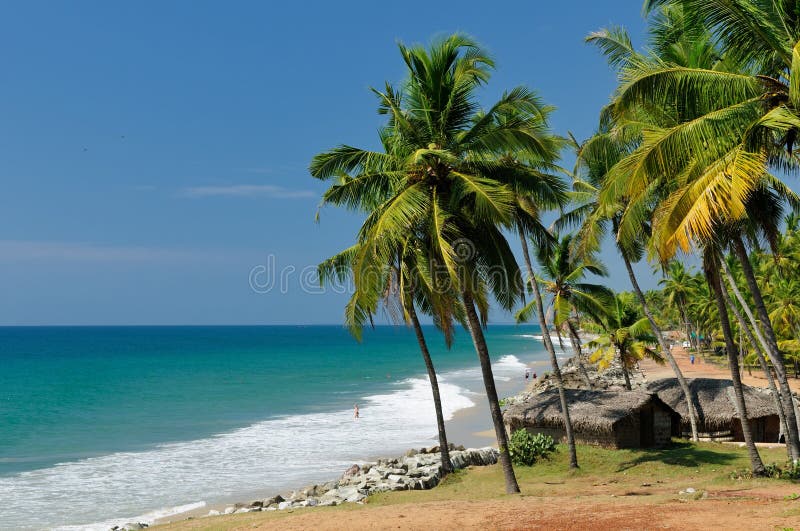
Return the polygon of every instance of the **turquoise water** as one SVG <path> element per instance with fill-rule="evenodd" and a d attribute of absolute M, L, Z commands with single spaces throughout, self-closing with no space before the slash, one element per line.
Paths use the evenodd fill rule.
<path fill-rule="evenodd" d="M 69 524 L 79 526 L 108 519 L 130 517 L 178 505 L 195 504 L 325 477 L 353 459 L 398 450 L 434 439 L 435 428 L 424 369 L 412 331 L 399 327 L 380 327 L 366 332 L 363 343 L 356 343 L 343 328 L 334 326 L 298 327 L 64 327 L 0 328 L 0 527 L 38 528 Z M 476 356 L 467 334 L 462 331 L 449 351 L 435 330 L 427 328 L 432 352 L 443 382 L 443 398 L 448 415 L 479 400 L 480 382 Z M 524 363 L 544 359 L 540 343 L 532 337 L 539 327 L 493 326 L 486 332 L 498 379 L 522 378 Z M 43 516 L 38 502 L 59 500 L 58 509 Z M 351 409 L 357 401 L 364 417 L 353 423 Z M 115 482 L 137 483 L 123 495 Z"/>

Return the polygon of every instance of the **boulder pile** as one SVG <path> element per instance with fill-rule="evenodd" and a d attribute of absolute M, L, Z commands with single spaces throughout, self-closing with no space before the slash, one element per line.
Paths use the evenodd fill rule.
<path fill-rule="evenodd" d="M 210 511 L 209 516 L 222 514 L 282 510 L 293 508 L 321 506 L 332 506 L 344 503 L 361 503 L 371 494 L 390 491 L 431 489 L 439 483 L 442 477 L 441 457 L 437 446 L 428 449 L 412 450 L 402 457 L 391 459 L 380 459 L 376 462 L 359 465 L 355 464 L 348 468 L 340 479 L 321 484 L 314 485 L 283 495 L 278 495 L 265 499 L 253 501 L 247 504 L 236 504 L 227 508 L 223 511 Z M 478 449 L 457 448 L 451 445 L 450 459 L 454 469 L 462 469 L 471 466 L 484 466 L 494 464 L 498 461 L 499 453 L 496 449 L 489 447 Z"/>

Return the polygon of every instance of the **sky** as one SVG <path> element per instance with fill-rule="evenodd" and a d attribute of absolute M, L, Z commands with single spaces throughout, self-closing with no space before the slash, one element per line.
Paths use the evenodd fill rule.
<path fill-rule="evenodd" d="M 615 77 L 598 51 L 582 42 L 589 32 L 613 24 L 626 26 L 640 45 L 645 25 L 638 2 L 583 0 L 561 2 L 287 2 L 277 3 L 240 1 L 0 2 L 0 184 L 0 325 L 249 324 L 340 324 L 347 294 L 319 291 L 312 272 L 318 262 L 352 244 L 361 217 L 326 207 L 314 221 L 324 184 L 310 177 L 307 168 L 313 155 L 342 143 L 372 148 L 382 121 L 369 88 L 402 81 L 405 74 L 396 43 L 424 43 L 459 30 L 473 36 L 496 58 L 497 70 L 480 97 L 485 106 L 516 85 L 527 85 L 556 107 L 552 122 L 554 131 L 584 139 L 594 130 L 599 111 L 615 88 Z M 606 282 L 616 289 L 629 289 L 623 265 L 609 248 L 603 255 L 612 273 Z M 657 279 L 647 265 L 639 268 L 644 288 L 656 287 Z M 494 312 L 493 322 L 509 322 L 511 316 Z"/>

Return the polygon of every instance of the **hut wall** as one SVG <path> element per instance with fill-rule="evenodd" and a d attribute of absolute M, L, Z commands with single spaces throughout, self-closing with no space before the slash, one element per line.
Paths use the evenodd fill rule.
<path fill-rule="evenodd" d="M 637 414 L 636 416 L 630 416 L 616 423 L 614 431 L 616 439 L 616 448 L 636 448 L 641 446 L 641 424 Z"/>
<path fill-rule="evenodd" d="M 654 407 L 654 422 L 653 433 L 654 445 L 659 447 L 663 446 L 667 446 L 671 443 L 672 429 L 672 415 L 670 411 L 662 407 Z"/>
<path fill-rule="evenodd" d="M 780 423 L 778 415 L 769 415 L 769 416 L 753 419 L 749 421 L 754 442 L 777 442 L 780 430 Z M 740 423 L 738 419 L 733 419 L 731 424 L 732 428 L 731 430 L 734 441 L 744 441 L 744 438 Z"/>

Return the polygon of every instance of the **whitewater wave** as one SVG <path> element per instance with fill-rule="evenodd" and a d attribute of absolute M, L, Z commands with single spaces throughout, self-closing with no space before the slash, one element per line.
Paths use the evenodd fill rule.
<path fill-rule="evenodd" d="M 362 419 L 354 420 L 352 410 L 296 415 L 262 421 L 241 429 L 198 440 L 164 444 L 144 452 L 122 452 L 70 462 L 0 478 L 0 528 L 39 529 L 60 526 L 64 529 L 103 529 L 133 521 L 151 523 L 157 519 L 194 509 L 209 501 L 227 499 L 247 493 L 264 495 L 337 476 L 350 465 L 367 457 L 401 452 L 411 447 L 435 443 L 437 430 L 430 388 L 426 379 L 412 378 L 393 385 L 391 392 L 368 396 L 359 404 Z M 467 390 L 448 381 L 445 376 L 440 386 L 444 412 L 447 419 L 457 411 L 474 405 Z M 158 511 L 151 508 L 166 507 Z"/>

